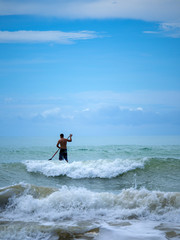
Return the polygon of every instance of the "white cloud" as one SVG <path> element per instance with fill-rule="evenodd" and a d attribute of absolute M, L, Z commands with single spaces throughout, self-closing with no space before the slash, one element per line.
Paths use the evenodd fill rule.
<path fill-rule="evenodd" d="M 56 107 L 58 108 L 49 109 L 42 112 L 41 115 L 43 118 L 46 118 L 50 116 L 55 116 L 60 112 L 60 108 Z"/>
<path fill-rule="evenodd" d="M 131 134 L 138 127 L 139 132 L 151 133 L 155 134 L 162 133 L 159 129 L 163 130 L 163 133 L 169 134 L 180 133 L 180 91 L 170 91 L 164 92 L 159 91 L 155 92 L 151 91 L 137 91 L 124 93 L 107 91 L 108 92 L 87 92 L 68 95 L 67 93 L 61 96 L 61 104 L 56 100 L 56 96 L 53 97 L 53 101 L 48 97 L 42 101 L 42 99 L 33 99 L 33 104 L 31 99 L 22 99 L 18 101 L 15 99 L 7 104 L 1 104 L 0 105 L 1 114 L 0 121 L 11 130 L 16 129 L 12 126 L 19 126 L 19 130 L 22 135 L 24 130 L 21 126 L 27 126 L 25 129 L 31 128 L 31 134 L 37 134 L 39 131 L 44 133 L 51 132 L 54 128 L 54 135 L 59 130 L 59 126 L 69 130 L 70 129 L 74 132 L 92 134 L 92 132 L 97 132 L 97 134 L 103 134 L 104 132 L 111 134 L 113 130 L 126 133 L 125 129 L 129 128 Z M 4 127 L 1 126 L 1 131 L 4 131 Z M 66 99 L 70 99 L 69 103 Z M 151 126 L 155 126 L 155 128 L 151 128 Z M 2 102 L 4 103 L 4 97 Z"/>
<path fill-rule="evenodd" d="M 130 108 L 127 110 L 132 111 L 143 111 L 143 108 L 142 107 L 138 107 L 136 108 Z"/>
<path fill-rule="evenodd" d="M 69 115 L 62 114 L 61 117 L 62 119 L 66 119 L 73 120 L 74 118 L 74 116 L 69 114 Z"/>
<path fill-rule="evenodd" d="M 167 37 L 176 38 L 180 38 L 180 22 L 173 22 L 167 23 L 169 22 L 163 22 L 165 23 L 160 23 L 159 26 L 159 30 L 157 31 L 144 31 L 144 33 L 149 34 L 157 34 L 162 35 Z"/>
<path fill-rule="evenodd" d="M 88 108 L 86 108 L 81 111 L 86 112 L 90 111 L 90 109 Z"/>
<path fill-rule="evenodd" d="M 143 111 L 143 108 L 141 107 L 139 107 L 135 110 L 139 111 Z"/>
<path fill-rule="evenodd" d="M 108 104 L 110 105 L 115 104 L 121 106 L 121 108 L 128 105 L 141 105 L 139 106 L 148 105 L 162 105 L 167 106 L 180 107 L 180 91 L 153 91 L 143 90 L 141 91 L 124 92 L 102 91 L 96 91 L 82 92 L 75 95 L 74 98 L 81 101 L 83 103 L 88 105 L 92 104 L 97 107 L 95 108 L 101 107 Z"/>
<path fill-rule="evenodd" d="M 180 20 L 180 0 L 85 0 L 60 0 L 62 1 L 54 0 L 30 0 L 32 1 L 16 0 L 13 1 L 9 0 L 0 0 L 0 15 L 37 15 L 54 16 L 62 18 L 80 19 L 87 18 L 99 19 L 110 18 L 118 18 L 137 19 L 151 21 L 176 22 Z"/>
<path fill-rule="evenodd" d="M 159 32 L 155 31 L 143 31 L 144 33 L 149 34 L 159 34 Z"/>
<path fill-rule="evenodd" d="M 139 126 L 155 124 L 159 125 L 164 124 L 173 124 L 179 126 L 180 122 L 180 111 L 176 111 L 172 110 L 164 111 L 163 109 L 159 109 L 159 113 L 153 110 L 155 109 L 149 110 L 142 110 L 144 109 L 140 107 L 134 108 L 121 108 L 117 105 L 115 104 L 113 105 L 109 105 L 103 106 L 88 112 L 86 114 L 83 112 L 80 113 L 73 119 L 77 122 L 81 123 L 81 125 L 87 124 L 89 126 L 95 125 L 98 126 L 123 126 L 121 125 L 128 126 Z"/>
<path fill-rule="evenodd" d="M 160 24 L 160 28 L 164 33 L 165 35 L 171 37 L 176 38 L 180 38 L 180 22 L 178 23 L 162 23 Z"/>
<path fill-rule="evenodd" d="M 69 32 L 55 31 L 16 31 L 12 32 L 8 31 L 0 31 L 0 42 L 3 43 L 29 43 L 36 42 L 34 43 L 52 42 L 64 44 L 68 44 L 72 43 L 77 40 L 83 40 L 96 38 L 98 37 L 97 33 L 96 33 L 92 31 Z"/>

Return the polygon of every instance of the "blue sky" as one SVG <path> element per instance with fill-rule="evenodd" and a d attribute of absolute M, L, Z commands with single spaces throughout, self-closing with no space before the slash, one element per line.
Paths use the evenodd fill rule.
<path fill-rule="evenodd" d="M 20 0 L 0 0 L 0 115 L 0 136 L 53 136 L 63 132 L 67 134 L 71 132 L 77 136 L 131 136 L 180 135 L 180 4 L 179 0 L 138 0 L 134 1 L 130 0 L 89 0 L 85 1 L 79 0 L 60 1 L 56 0 L 33 0 L 29 2 Z"/>

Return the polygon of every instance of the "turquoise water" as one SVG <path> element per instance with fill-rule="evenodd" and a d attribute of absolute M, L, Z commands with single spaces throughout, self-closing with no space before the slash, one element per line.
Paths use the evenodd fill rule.
<path fill-rule="evenodd" d="M 81 145 L 77 146 L 69 144 L 68 149 L 69 164 L 64 161 L 60 162 L 57 154 L 51 161 L 47 160 L 57 151 L 53 141 L 45 142 L 40 138 L 33 141 L 23 138 L 19 138 L 12 144 L 8 145 L 11 139 L 2 142 L 0 149 L 0 207 L 0 230 L 2 239 L 125 239 L 179 239 L 180 226 L 180 145 Z M 168 238 L 168 232 L 175 234 Z"/>

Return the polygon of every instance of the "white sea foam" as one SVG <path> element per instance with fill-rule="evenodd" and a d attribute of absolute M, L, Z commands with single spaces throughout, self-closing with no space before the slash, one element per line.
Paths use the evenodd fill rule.
<path fill-rule="evenodd" d="M 97 193 L 97 192 L 90 191 L 84 188 L 67 187 L 63 187 L 43 198 L 39 198 L 32 195 L 30 190 L 26 190 L 19 195 L 15 195 L 10 199 L 9 204 L 3 212 L 3 218 L 9 220 L 9 219 L 25 221 L 37 221 L 48 222 L 46 221 L 58 222 L 62 220 L 75 221 L 79 221 L 83 220 L 88 221 L 92 220 L 97 221 L 106 220 L 114 222 L 117 220 L 132 219 L 160 220 L 172 222 L 180 222 L 180 193 L 167 193 L 155 191 L 149 191 L 145 189 L 138 190 L 132 189 L 125 189 L 118 194 L 106 192 Z"/>
<path fill-rule="evenodd" d="M 102 159 L 98 159 L 100 160 L 82 161 L 75 161 L 71 163 L 55 161 L 31 160 L 30 160 L 23 162 L 26 165 L 27 171 L 32 172 L 39 172 L 47 176 L 67 176 L 74 179 L 87 178 L 112 178 L 129 171 L 133 170 L 137 168 L 143 168 L 144 164 L 147 159 L 144 159 L 137 161 L 126 159 L 127 160 L 121 159 L 110 160 Z"/>
<path fill-rule="evenodd" d="M 97 240 L 107 240 L 111 239 L 116 240 L 165 240 L 167 239 L 161 231 L 156 229 L 155 227 L 157 226 L 157 222 L 153 221 L 145 221 L 141 222 L 133 222 L 133 224 L 126 224 L 123 226 L 110 226 L 106 224 L 104 224 L 105 226 L 100 229 L 100 232 L 96 239 Z"/>
<path fill-rule="evenodd" d="M 58 236 L 53 236 L 55 235 L 51 233 L 47 227 L 45 229 L 45 227 L 41 229 L 41 226 L 36 225 L 31 223 L 32 224 L 20 223 L 14 223 L 13 225 L 12 221 L 9 225 L 3 225 L 3 223 L 0 227 L 0 239 L 3 240 L 44 240 L 57 240 L 59 239 Z"/>

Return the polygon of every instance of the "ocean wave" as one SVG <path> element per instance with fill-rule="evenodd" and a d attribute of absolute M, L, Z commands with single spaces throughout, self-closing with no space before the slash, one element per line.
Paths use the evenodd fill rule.
<path fill-rule="evenodd" d="M 2 208 L 7 205 L 7 204 L 12 197 L 15 197 L 20 196 L 25 194 L 29 194 L 35 198 L 40 198 L 38 199 L 45 197 L 55 191 L 55 189 L 46 187 L 40 187 L 29 184 L 23 184 L 24 183 L 20 184 L 14 185 L 7 187 L 1 188 L 0 191 L 0 207 Z"/>
<path fill-rule="evenodd" d="M 58 225 L 53 224 L 53 225 L 42 224 L 35 222 L 11 221 L 0 221 L 0 232 L 1 234 L 0 239 L 3 240 L 61 240 L 59 239 L 71 240 L 75 239 L 92 240 L 98 235 L 99 231 L 99 227 L 88 226 L 82 225 L 84 226 L 79 226 L 76 228 L 73 226 L 66 227 L 62 227 L 57 224 Z"/>
<path fill-rule="evenodd" d="M 20 220 L 27 221 L 50 221 L 55 222 L 65 220 L 99 220 L 108 219 L 114 221 L 118 219 L 124 220 L 127 219 L 136 219 L 161 220 L 172 222 L 180 222 L 179 216 L 180 212 L 180 193 L 175 193 L 155 191 L 151 191 L 144 189 L 137 190 L 132 188 L 123 190 L 117 194 L 106 192 L 94 192 L 84 188 L 66 187 L 64 186 L 59 189 L 55 189 L 38 187 L 27 184 L 21 184 L 1 189 L 0 192 L 1 198 L 7 198 L 7 192 L 9 191 L 8 203 L 1 209 L 1 215 L 5 221 L 10 219 L 16 221 Z"/>
<path fill-rule="evenodd" d="M 127 160 L 121 159 L 110 160 L 102 159 L 97 159 L 99 160 L 83 161 L 75 161 L 71 163 L 52 161 L 48 161 L 38 160 L 34 161 L 34 160 L 25 161 L 22 163 L 24 163 L 26 167 L 28 172 L 41 173 L 48 177 L 53 176 L 51 177 L 60 176 L 66 176 L 74 179 L 89 178 L 113 178 L 118 176 L 129 171 L 136 169 L 143 168 L 145 163 L 148 159 L 144 159 L 137 161 L 126 159 Z"/>

